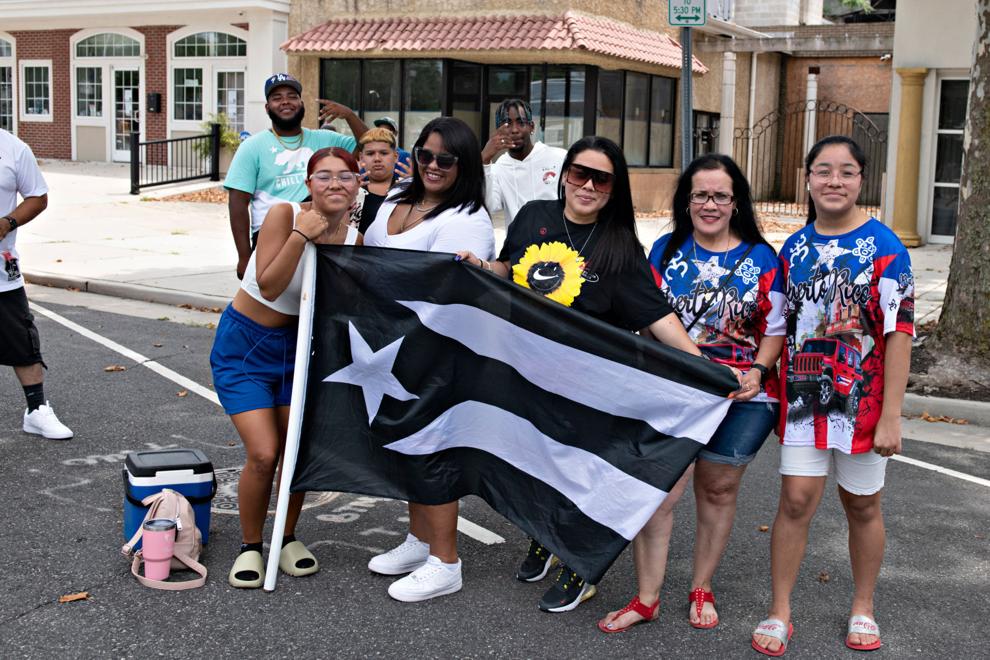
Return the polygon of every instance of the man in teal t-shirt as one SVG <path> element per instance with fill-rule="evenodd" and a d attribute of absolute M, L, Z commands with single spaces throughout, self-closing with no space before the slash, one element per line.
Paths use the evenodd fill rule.
<path fill-rule="evenodd" d="M 308 194 L 305 182 L 307 164 L 313 153 L 324 147 L 341 147 L 352 153 L 367 127 L 350 108 L 334 102 L 321 100 L 320 119 L 340 117 L 345 120 L 356 138 L 325 130 L 309 130 L 301 126 L 306 111 L 301 96 L 302 86 L 294 77 L 284 73 L 271 76 L 265 83 L 266 110 L 272 122 L 271 128 L 248 138 L 238 147 L 223 185 L 228 191 L 228 207 L 231 229 L 238 254 L 237 277 L 241 278 L 257 239 L 257 235 L 270 207 L 278 203 L 303 201 Z"/>

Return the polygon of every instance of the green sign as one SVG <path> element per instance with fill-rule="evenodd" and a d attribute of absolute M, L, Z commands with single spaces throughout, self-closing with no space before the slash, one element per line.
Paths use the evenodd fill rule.
<path fill-rule="evenodd" d="M 706 0 L 669 0 L 668 5 L 669 10 L 668 21 L 670 26 L 679 27 L 699 27 L 705 25 L 707 16 L 706 7 Z"/>

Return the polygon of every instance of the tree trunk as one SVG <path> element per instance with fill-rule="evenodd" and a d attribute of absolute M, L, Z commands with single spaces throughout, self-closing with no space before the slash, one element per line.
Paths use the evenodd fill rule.
<path fill-rule="evenodd" d="M 987 97 L 990 85 L 990 0 L 977 0 L 978 28 L 974 51 L 969 94 L 969 106 L 965 130 L 963 167 L 960 184 L 960 209 L 944 305 L 934 338 L 936 352 L 955 354 L 977 359 L 985 365 L 990 365 L 990 102 Z"/>

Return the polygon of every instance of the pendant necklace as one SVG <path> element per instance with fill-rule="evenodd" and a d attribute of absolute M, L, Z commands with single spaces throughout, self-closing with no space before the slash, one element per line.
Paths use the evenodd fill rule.
<path fill-rule="evenodd" d="M 704 290 L 702 297 L 705 306 L 710 305 L 712 299 L 716 293 L 716 288 L 709 288 L 706 282 L 703 279 L 700 284 Z M 727 259 L 728 254 L 730 250 L 731 236 L 727 238 L 727 247 L 720 261 L 719 266 L 724 269 Z M 692 235 L 692 254 L 696 265 L 698 261 L 697 252 L 697 239 Z"/>
<path fill-rule="evenodd" d="M 562 212 L 562 216 L 566 235 L 569 243 L 572 249 L 577 252 L 578 256 L 582 256 L 582 252 L 589 242 L 597 227 L 597 220 L 594 224 L 592 229 L 581 248 L 577 249 L 573 242 L 569 233 L 569 230 L 567 225 L 568 221 L 565 213 Z"/>

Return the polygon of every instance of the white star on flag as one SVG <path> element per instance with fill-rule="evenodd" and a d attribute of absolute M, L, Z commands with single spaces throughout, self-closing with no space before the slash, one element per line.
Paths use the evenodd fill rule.
<path fill-rule="evenodd" d="M 404 401 L 420 398 L 406 391 L 392 373 L 392 368 L 404 337 L 401 337 L 378 351 L 373 351 L 352 322 L 348 322 L 352 363 L 326 377 L 322 382 L 334 382 L 355 385 L 362 388 L 370 425 L 377 414 L 383 398 L 386 394 L 397 400 Z"/>

